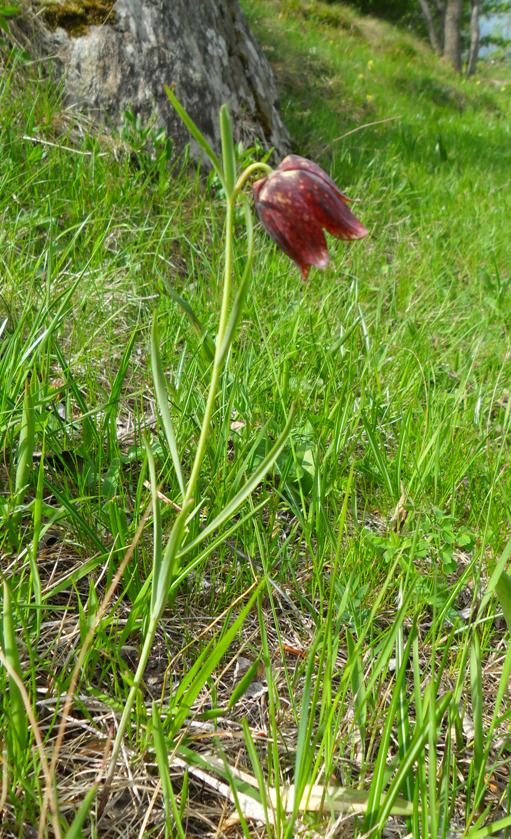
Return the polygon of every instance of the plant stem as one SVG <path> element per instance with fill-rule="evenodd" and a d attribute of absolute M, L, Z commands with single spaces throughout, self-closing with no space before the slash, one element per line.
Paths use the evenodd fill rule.
<path fill-rule="evenodd" d="M 257 171 L 262 171 L 266 174 L 270 174 L 273 170 L 268 164 L 261 162 L 256 162 L 249 165 L 241 174 L 234 188 L 233 197 L 234 201 L 249 178 Z"/>
<path fill-rule="evenodd" d="M 193 497 L 200 470 L 204 456 L 208 434 L 220 377 L 223 365 L 222 344 L 228 320 L 228 310 L 231 293 L 233 261 L 233 226 L 235 197 L 235 193 L 227 199 L 225 256 L 223 294 L 218 330 L 216 338 L 215 354 L 207 401 L 202 425 L 192 469 L 186 490 L 183 506 L 187 504 Z"/>
<path fill-rule="evenodd" d="M 99 813 L 103 811 L 109 793 L 109 789 L 123 737 L 143 676 L 152 647 L 158 624 L 167 601 L 163 589 L 167 589 L 174 566 L 174 562 L 182 542 L 185 518 L 193 502 L 193 498 L 205 452 L 218 386 L 226 355 L 222 350 L 223 341 L 227 327 L 232 284 L 233 262 L 233 231 L 235 196 L 234 191 L 227 199 L 224 278 L 222 300 L 211 379 L 202 425 L 191 473 L 186 489 L 181 512 L 174 523 L 163 561 L 163 584 L 159 582 L 159 594 L 151 614 L 138 665 L 119 724 L 110 759 L 110 766 L 104 786 L 99 808 Z M 159 581 L 153 580 L 153 587 Z"/>

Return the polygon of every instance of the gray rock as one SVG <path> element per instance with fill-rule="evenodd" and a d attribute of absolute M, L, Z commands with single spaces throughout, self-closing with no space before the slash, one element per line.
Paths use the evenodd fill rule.
<path fill-rule="evenodd" d="M 174 86 L 177 96 L 216 149 L 219 145 L 218 110 L 223 101 L 229 105 L 235 126 L 236 138 L 248 144 L 259 138 L 266 147 L 274 146 L 280 155 L 288 150 L 288 136 L 277 109 L 277 95 L 270 66 L 253 37 L 236 0 L 118 0 L 112 3 L 103 23 L 97 24 L 98 14 L 88 16 L 93 0 L 31 0 L 39 5 L 39 11 L 46 26 L 45 50 L 56 57 L 64 78 L 65 95 L 67 103 L 96 118 L 119 127 L 126 109 L 139 114 L 144 122 L 156 116 L 158 124 L 164 126 L 179 149 L 189 142 L 188 134 L 171 107 L 164 92 L 164 85 Z M 78 6 L 83 12 L 83 19 L 69 13 Z M 107 7 L 103 0 L 99 8 Z"/>

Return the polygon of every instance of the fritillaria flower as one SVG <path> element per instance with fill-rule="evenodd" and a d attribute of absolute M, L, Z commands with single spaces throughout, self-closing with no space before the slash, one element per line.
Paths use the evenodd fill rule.
<path fill-rule="evenodd" d="M 329 262 L 329 254 L 323 229 L 338 238 L 348 240 L 363 238 L 369 233 L 347 206 L 349 199 L 338 188 L 329 176 L 315 163 L 297 155 L 288 155 L 273 172 L 253 184 L 255 206 L 259 217 L 265 229 L 278 246 L 299 266 L 303 279 L 307 279 L 310 266 L 325 268 Z"/>

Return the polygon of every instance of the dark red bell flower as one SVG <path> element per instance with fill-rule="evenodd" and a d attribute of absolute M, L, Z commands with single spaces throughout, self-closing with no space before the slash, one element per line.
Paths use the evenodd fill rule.
<path fill-rule="evenodd" d="M 299 266 L 305 281 L 311 265 L 324 269 L 329 263 L 329 255 L 323 228 L 338 238 L 348 240 L 363 238 L 369 233 L 347 206 L 349 199 L 338 188 L 329 176 L 315 163 L 297 155 L 288 155 L 275 170 L 253 184 L 255 206 L 259 217 L 265 229 L 278 246 Z"/>

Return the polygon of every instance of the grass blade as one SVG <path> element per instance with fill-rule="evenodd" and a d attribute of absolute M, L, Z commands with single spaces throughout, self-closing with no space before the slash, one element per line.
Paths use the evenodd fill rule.
<path fill-rule="evenodd" d="M 19 689 L 13 679 L 9 676 L 8 699 L 8 705 L 6 710 L 9 720 L 8 736 L 7 740 L 12 765 L 19 768 L 23 766 L 28 739 L 28 721 L 22 697 Z M 4 579 L 3 590 L 2 636 L 4 654 L 7 661 L 11 666 L 13 671 L 22 679 L 21 669 L 14 623 L 14 614 L 12 605 L 10 588 Z"/>
<path fill-rule="evenodd" d="M 158 579 L 160 575 L 160 567 L 163 553 L 162 548 L 162 536 L 160 506 L 156 476 L 154 459 L 150 445 L 146 442 L 146 450 L 148 462 L 151 490 L 153 518 L 153 565 L 152 574 L 153 581 Z M 151 588 L 151 611 L 155 609 L 156 586 L 153 584 Z"/>
<path fill-rule="evenodd" d="M 420 730 L 414 734 L 410 747 L 404 757 L 401 761 L 398 769 L 386 793 L 381 805 L 378 823 L 376 828 L 377 832 L 382 830 L 392 810 L 399 792 L 412 768 L 414 763 L 418 759 L 426 744 L 430 735 L 431 719 L 428 717 Z M 452 698 L 450 693 L 443 696 L 437 704 L 434 719 L 434 725 L 436 729 L 439 723 L 446 711 Z"/>
<path fill-rule="evenodd" d="M 74 817 L 70 826 L 64 835 L 66 839 L 82 839 L 83 834 L 82 829 L 96 795 L 97 791 L 98 785 L 94 784 L 88 791 Z"/>
<path fill-rule="evenodd" d="M 260 760 L 247 720 L 245 717 L 242 721 L 244 740 L 257 783 L 265 818 L 265 824 L 269 826 L 268 798 L 266 790 L 267 786 Z"/>
<path fill-rule="evenodd" d="M 484 738 L 483 719 L 483 683 L 481 661 L 481 653 L 478 633 L 474 632 L 470 653 L 470 681 L 472 708 L 472 715 L 474 731 L 473 756 L 473 769 L 475 781 L 475 793 L 474 808 L 478 809 L 482 802 L 484 796 L 485 784 Z"/>
<path fill-rule="evenodd" d="M 182 121 L 190 133 L 212 164 L 225 190 L 226 184 L 220 161 L 203 134 L 195 123 L 185 110 L 170 87 L 165 86 L 166 95 Z"/>
<path fill-rule="evenodd" d="M 196 314 L 190 303 L 177 293 L 173 287 L 169 279 L 164 275 L 162 279 L 169 296 L 183 311 L 188 318 L 193 328 L 201 341 L 200 351 L 207 363 L 211 364 L 214 359 L 215 350 L 214 343 L 211 337 Z"/>
<path fill-rule="evenodd" d="M 152 729 L 153 739 L 162 787 L 166 817 L 165 824 L 165 835 L 168 839 L 176 835 L 181 839 L 185 839 L 185 832 L 183 828 L 179 811 L 176 805 L 175 797 L 169 772 L 169 758 L 167 746 L 164 733 L 156 703 L 153 700 L 152 707 Z M 176 834 L 171 833 L 171 826 L 175 828 Z"/>
<path fill-rule="evenodd" d="M 176 709 L 171 731 L 173 736 L 180 729 L 191 711 L 192 706 L 200 692 L 219 663 L 228 650 L 242 626 L 252 607 L 263 584 L 263 580 L 254 590 L 248 602 L 230 626 L 222 633 L 221 637 L 204 648 L 197 660 L 187 673 L 177 689 L 174 699 L 174 705 Z"/>
<path fill-rule="evenodd" d="M 380 806 L 387 769 L 387 759 L 393 725 L 399 706 L 411 648 L 415 633 L 415 629 L 410 631 L 406 646 L 403 651 L 401 664 L 396 674 L 394 689 L 390 705 L 388 709 L 379 749 L 373 770 L 373 779 L 371 784 L 366 817 L 364 823 L 364 830 L 367 831 L 373 828 L 381 814 Z"/>
<path fill-rule="evenodd" d="M 501 575 L 495 585 L 495 592 L 502 608 L 509 633 L 511 631 L 511 578 L 506 571 L 502 571 Z"/>
<path fill-rule="evenodd" d="M 45 448 L 44 437 L 43 440 L 39 465 L 35 498 L 33 505 L 33 535 L 31 544 L 28 550 L 31 574 L 30 585 L 34 595 L 34 602 L 36 609 L 36 638 L 39 638 L 40 632 L 42 613 L 42 594 L 41 583 L 38 564 L 37 560 L 41 530 L 44 484 Z"/>
<path fill-rule="evenodd" d="M 367 715 L 367 698 L 364 681 L 362 661 L 351 632 L 347 630 L 346 635 L 348 654 L 348 661 L 352 663 L 350 675 L 352 693 L 355 712 L 355 717 L 359 729 L 361 745 L 365 744 L 365 735 Z"/>
<path fill-rule="evenodd" d="M 34 403 L 32 389 L 32 384 L 27 380 L 25 383 L 25 392 L 18 446 L 17 465 L 16 471 L 15 488 L 17 503 L 21 502 L 28 480 L 29 470 L 32 463 L 35 437 L 35 418 Z"/>
<path fill-rule="evenodd" d="M 179 561 L 188 553 L 196 548 L 200 543 L 232 517 L 243 503 L 244 503 L 274 464 L 282 451 L 289 435 L 294 415 L 293 407 L 290 412 L 285 426 L 273 447 L 250 478 L 214 519 L 192 540 L 181 549 L 178 555 Z"/>

